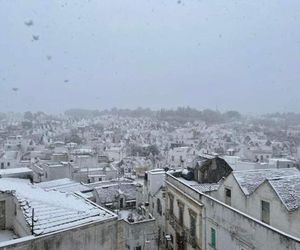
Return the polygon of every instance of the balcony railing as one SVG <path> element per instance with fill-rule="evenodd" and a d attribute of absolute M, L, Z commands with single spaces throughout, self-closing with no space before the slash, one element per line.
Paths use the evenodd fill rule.
<path fill-rule="evenodd" d="M 196 248 L 198 240 L 196 236 L 193 234 L 191 234 L 190 229 L 180 223 L 178 219 L 174 214 L 170 214 L 169 210 L 167 210 L 166 214 L 166 218 L 168 221 L 170 225 L 174 230 L 182 235 L 185 242 L 186 242 L 195 248 Z"/>

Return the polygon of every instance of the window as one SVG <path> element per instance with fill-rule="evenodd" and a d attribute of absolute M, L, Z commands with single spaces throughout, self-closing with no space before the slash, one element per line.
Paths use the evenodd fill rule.
<path fill-rule="evenodd" d="M 179 224 L 182 225 L 184 224 L 184 204 L 179 201 L 178 202 L 178 206 L 179 212 L 178 216 Z"/>
<path fill-rule="evenodd" d="M 157 213 L 160 215 L 162 215 L 162 207 L 160 199 L 157 199 Z"/>
<path fill-rule="evenodd" d="M 212 247 L 215 248 L 216 248 L 216 230 L 213 228 L 211 228 L 211 242 L 210 242 Z"/>
<path fill-rule="evenodd" d="M 265 224 L 270 224 L 270 203 L 262 200 L 261 203 L 261 218 L 262 222 L 267 223 Z"/>
<path fill-rule="evenodd" d="M 135 250 L 142 250 L 142 247 L 141 246 L 137 246 L 136 248 L 135 246 Z"/>
<path fill-rule="evenodd" d="M 173 163 L 175 159 L 173 155 L 171 157 L 171 161 L 173 161 Z"/>
<path fill-rule="evenodd" d="M 7 166 L 9 167 L 10 166 L 10 162 L 7 162 Z"/>
<path fill-rule="evenodd" d="M 206 169 L 204 172 L 204 179 L 207 179 L 208 175 L 208 171 Z"/>
<path fill-rule="evenodd" d="M 192 237 L 195 237 L 196 235 L 196 215 L 192 213 L 190 213 L 190 233 Z"/>
<path fill-rule="evenodd" d="M 231 205 L 231 189 L 227 188 L 225 188 L 225 202 L 227 205 Z"/>
<path fill-rule="evenodd" d="M 124 206 L 124 199 L 122 198 L 120 198 L 120 205 L 119 206 L 121 210 Z"/>
<path fill-rule="evenodd" d="M 0 230 L 5 230 L 6 228 L 6 206 L 5 201 L 0 201 Z"/>
<path fill-rule="evenodd" d="M 174 204 L 174 200 L 173 196 L 171 196 L 169 197 L 170 205 L 169 209 L 170 211 L 170 215 L 173 215 L 173 210 L 174 212 L 173 208 Z"/>
<path fill-rule="evenodd" d="M 1 162 L 1 169 L 4 169 L 4 162 Z"/>

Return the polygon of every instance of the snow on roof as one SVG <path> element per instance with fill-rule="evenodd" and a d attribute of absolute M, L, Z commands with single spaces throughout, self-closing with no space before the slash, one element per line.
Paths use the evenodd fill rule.
<path fill-rule="evenodd" d="M 216 157 L 219 155 L 212 153 L 214 154 L 210 154 L 202 153 L 204 154 L 200 154 L 200 158 L 201 156 L 200 161 L 211 159 L 217 158 Z"/>
<path fill-rule="evenodd" d="M 117 196 L 121 194 L 125 195 L 127 201 L 128 200 L 136 200 L 136 196 L 137 192 L 136 184 L 132 183 L 121 183 L 119 184 L 113 184 L 105 186 L 103 186 L 95 188 L 95 190 L 97 193 L 102 204 L 103 203 L 111 203 L 115 201 Z"/>
<path fill-rule="evenodd" d="M 92 183 L 88 183 L 82 184 L 85 186 L 89 188 L 95 188 L 99 187 L 108 186 L 113 184 L 124 183 L 134 183 L 134 181 L 133 180 L 122 177 L 118 179 L 106 180 L 101 181 Z"/>
<path fill-rule="evenodd" d="M 74 149 L 72 153 L 75 154 L 92 154 L 93 152 L 93 150 L 88 148 L 81 148 L 77 149 Z"/>
<path fill-rule="evenodd" d="M 12 160 L 17 159 L 18 153 L 18 151 L 5 151 L 5 153 L 0 157 L 6 160 Z"/>
<path fill-rule="evenodd" d="M 5 192 L 11 192 L 17 199 L 29 227 L 32 227 L 32 209 L 34 209 L 34 220 L 35 220 L 33 229 L 35 235 L 45 234 L 95 221 L 104 220 L 115 217 L 114 215 L 105 210 L 82 198 L 73 194 L 62 193 L 57 191 L 47 191 L 37 186 L 35 186 L 24 180 L 11 178 L 2 178 L 0 181 L 0 191 Z"/>
<path fill-rule="evenodd" d="M 300 175 L 298 174 L 299 175 L 290 176 L 286 176 L 281 178 L 269 180 L 268 181 L 279 197 L 282 202 L 286 207 L 289 211 L 295 210 L 299 208 L 300 204 Z"/>
<path fill-rule="evenodd" d="M 220 183 L 202 183 L 204 184 L 193 185 L 192 187 L 201 192 L 207 192 L 219 190 L 217 189 L 220 187 Z"/>
<path fill-rule="evenodd" d="M 0 233 L 0 242 L 3 242 L 11 240 L 18 238 L 12 230 L 1 230 Z"/>
<path fill-rule="evenodd" d="M 191 180 L 187 180 L 181 177 L 178 177 L 179 180 L 187 185 L 188 185 L 193 188 L 201 192 L 206 192 L 215 191 L 219 189 L 220 183 L 198 183 L 197 181 Z"/>
<path fill-rule="evenodd" d="M 191 147 L 185 146 L 181 146 L 183 147 L 175 147 L 173 150 L 173 151 L 178 152 L 187 152 L 191 150 Z"/>
<path fill-rule="evenodd" d="M 284 162 L 294 162 L 290 159 L 284 158 L 270 158 L 269 161 L 273 161 Z"/>
<path fill-rule="evenodd" d="M 165 170 L 161 169 L 153 169 L 149 171 L 148 170 L 148 174 L 153 174 L 151 175 L 160 174 L 165 174 Z"/>
<path fill-rule="evenodd" d="M 21 167 L 23 168 L 17 168 L 5 169 L 1 169 L 0 172 L 0 176 L 13 174 L 26 173 L 30 173 L 34 172 L 30 169 L 26 167 Z"/>
<path fill-rule="evenodd" d="M 48 191 L 51 190 L 56 190 L 62 192 L 78 192 L 87 191 L 91 189 L 87 187 L 82 184 L 67 178 L 62 178 L 64 179 L 59 179 L 50 181 L 42 182 L 35 185 L 37 186 L 44 189 Z"/>
<path fill-rule="evenodd" d="M 245 195 L 249 195 L 255 191 L 266 179 L 272 179 L 279 178 L 283 176 L 300 175 L 300 172 L 295 168 L 282 168 L 280 169 L 260 169 L 256 170 L 238 171 L 233 171 L 233 175 L 243 191 Z"/>
<path fill-rule="evenodd" d="M 47 164 L 49 168 L 59 168 L 64 167 L 62 164 Z"/>

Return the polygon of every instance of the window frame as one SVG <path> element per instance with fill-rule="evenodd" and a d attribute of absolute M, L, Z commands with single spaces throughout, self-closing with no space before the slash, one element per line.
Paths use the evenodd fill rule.
<path fill-rule="evenodd" d="M 197 215 L 193 210 L 189 209 L 190 221 L 190 231 L 191 237 L 194 237 L 195 238 L 197 234 Z"/>
<path fill-rule="evenodd" d="M 179 200 L 177 200 L 178 210 L 178 220 L 179 224 L 183 226 L 184 224 L 184 203 Z"/>
<path fill-rule="evenodd" d="M 270 202 L 265 200 L 261 200 L 261 205 L 260 203 L 261 209 L 261 220 L 262 222 L 267 224 L 270 225 L 270 214 L 271 206 Z M 268 212 L 266 215 L 266 211 Z M 266 209 L 267 207 L 267 211 Z"/>
<path fill-rule="evenodd" d="M 229 205 L 230 206 L 231 206 L 232 200 L 232 192 L 231 188 L 227 187 L 226 186 L 224 190 L 225 194 L 225 204 Z M 227 195 L 229 191 L 230 195 L 230 196 Z"/>
<path fill-rule="evenodd" d="M 170 194 L 169 195 L 169 211 L 170 215 L 174 215 L 174 196 Z"/>
<path fill-rule="evenodd" d="M 217 230 L 215 228 L 211 227 L 210 234 L 211 238 L 210 236 L 210 244 L 213 249 L 216 249 L 217 245 Z"/>

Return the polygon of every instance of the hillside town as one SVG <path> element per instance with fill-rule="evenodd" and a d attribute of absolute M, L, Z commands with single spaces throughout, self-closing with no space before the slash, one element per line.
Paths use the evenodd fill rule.
<path fill-rule="evenodd" d="M 295 0 L 67 0 L 0 0 L 0 250 L 300 250 L 300 0 Z"/>
<path fill-rule="evenodd" d="M 196 118 L 188 108 L 183 110 L 154 112 L 138 109 L 132 112 L 119 110 L 100 112 L 73 110 L 60 115 L 49 115 L 44 112 L 2 113 L 0 119 L 0 249 L 19 250 L 23 249 L 60 250 L 86 249 L 91 250 L 101 249 L 160 250 L 164 249 L 185 250 L 230 250 L 250 250 L 254 249 L 269 250 L 300 250 L 300 125 L 287 117 L 248 117 L 233 111 L 221 114 L 210 110 L 210 116 L 203 115 Z M 216 119 L 216 114 L 221 115 L 224 119 Z"/>

